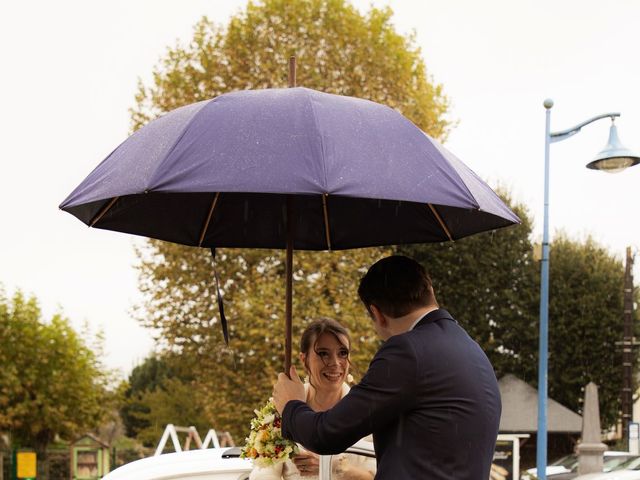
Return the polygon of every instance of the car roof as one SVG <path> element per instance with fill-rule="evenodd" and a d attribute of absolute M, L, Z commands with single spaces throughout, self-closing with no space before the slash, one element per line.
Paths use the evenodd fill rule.
<path fill-rule="evenodd" d="M 247 459 L 239 458 L 239 447 L 216 448 L 193 450 L 164 454 L 141 459 L 124 465 L 114 470 L 105 476 L 102 480 L 164 480 L 193 478 L 217 474 L 250 472 L 252 468 L 252 462 Z M 349 452 L 374 457 L 375 455 L 372 442 L 367 440 L 360 440 L 346 451 Z"/>
<path fill-rule="evenodd" d="M 196 476 L 208 474 L 249 472 L 252 468 L 252 461 L 234 456 L 225 459 L 222 454 L 230 448 L 212 448 L 170 453 L 141 459 L 124 465 L 114 470 L 105 476 L 102 480 L 169 480 L 175 478 L 183 478 L 187 475 Z"/>

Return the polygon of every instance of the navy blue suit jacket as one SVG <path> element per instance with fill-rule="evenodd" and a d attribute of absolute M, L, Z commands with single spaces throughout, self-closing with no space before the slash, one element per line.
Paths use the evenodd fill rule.
<path fill-rule="evenodd" d="M 342 452 L 361 438 L 373 432 L 378 465 L 377 479 L 488 480 L 497 435 L 501 411 L 501 401 L 495 374 L 488 359 L 482 350 L 443 308 L 427 313 L 411 331 L 389 338 L 376 354 L 361 382 L 330 410 L 316 413 L 302 401 L 289 401 L 284 408 L 282 428 L 285 436 L 320 454 L 336 454 Z"/>

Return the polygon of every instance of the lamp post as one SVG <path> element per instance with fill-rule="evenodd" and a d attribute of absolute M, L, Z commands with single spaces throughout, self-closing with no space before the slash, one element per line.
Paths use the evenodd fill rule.
<path fill-rule="evenodd" d="M 638 343 L 635 342 L 633 336 L 633 276 L 632 272 L 634 260 L 634 256 L 631 252 L 631 247 L 627 247 L 626 252 L 625 273 L 624 277 L 623 312 L 623 330 L 624 334 L 622 343 L 623 375 L 622 396 L 622 427 L 623 439 L 627 447 L 627 450 L 631 451 L 629 437 L 629 425 L 633 420 L 633 407 L 632 388 L 633 382 L 632 375 L 633 359 L 634 349 L 638 347 Z"/>
<path fill-rule="evenodd" d="M 600 119 L 609 118 L 613 121 L 610 130 L 609 141 L 603 150 L 597 154 L 593 160 L 587 164 L 587 168 L 605 171 L 611 173 L 616 173 L 636 164 L 640 163 L 640 157 L 622 146 L 618 138 L 614 121 L 621 113 L 607 113 L 593 117 L 569 129 L 556 132 L 550 132 L 550 116 L 553 103 L 552 99 L 546 99 L 543 104 L 546 110 L 545 141 L 544 201 L 543 235 L 541 265 L 540 309 L 539 336 L 538 396 L 537 457 L 536 461 L 537 475 L 540 480 L 546 480 L 547 452 L 547 403 L 548 339 L 548 311 L 549 289 L 549 154 L 550 144 L 564 140 L 578 133 L 583 127 Z"/>

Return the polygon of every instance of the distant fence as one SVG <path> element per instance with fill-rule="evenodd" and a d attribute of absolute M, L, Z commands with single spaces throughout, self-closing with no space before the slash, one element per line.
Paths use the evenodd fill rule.
<path fill-rule="evenodd" d="M 47 450 L 43 459 L 41 454 L 37 460 L 37 476 L 38 480 L 70 480 L 70 453 L 68 449 L 52 449 Z M 13 467 L 13 458 L 12 451 L 8 449 L 0 449 L 0 480 L 11 480 Z"/>
<path fill-rule="evenodd" d="M 38 480 L 42 479 L 43 480 L 68 480 L 71 478 L 70 473 L 70 452 L 68 448 L 62 449 L 48 449 L 45 454 L 45 458 L 38 461 Z"/>
<path fill-rule="evenodd" d="M 71 464 L 70 457 L 70 450 L 67 448 L 49 448 L 46 453 L 43 459 L 41 454 L 37 460 L 37 476 L 38 480 L 70 480 L 71 476 L 70 468 Z M 153 453 L 153 449 L 141 449 L 111 449 L 111 468 L 113 469 L 117 467 L 144 457 L 149 456 Z M 11 480 L 12 460 L 12 454 L 11 450 L 5 449 L 0 449 L 0 480 Z"/>
<path fill-rule="evenodd" d="M 9 456 L 8 458 L 9 453 L 7 450 L 0 448 L 0 480 L 9 480 Z"/>

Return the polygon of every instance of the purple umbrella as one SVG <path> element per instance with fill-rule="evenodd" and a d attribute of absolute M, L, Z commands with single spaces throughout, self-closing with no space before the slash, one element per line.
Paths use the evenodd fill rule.
<path fill-rule="evenodd" d="M 362 99 L 329 94 L 305 88 L 237 91 L 173 110 L 137 131 L 100 163 L 60 206 L 89 226 L 141 235 L 182 244 L 212 248 L 224 247 L 287 248 L 287 370 L 290 362 L 291 286 L 291 250 L 333 250 L 397 244 L 448 241 L 520 222 L 490 188 L 449 151 L 392 108 Z"/>

